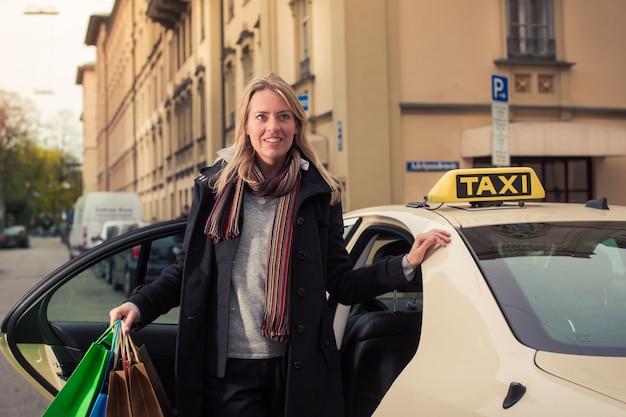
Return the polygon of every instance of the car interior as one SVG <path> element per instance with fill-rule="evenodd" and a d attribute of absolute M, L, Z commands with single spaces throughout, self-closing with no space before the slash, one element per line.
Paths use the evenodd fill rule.
<path fill-rule="evenodd" d="M 421 270 L 418 269 L 412 283 L 407 288 L 352 306 L 348 318 L 341 349 L 341 359 L 346 407 L 346 415 L 350 417 L 370 417 L 393 382 L 415 354 L 419 341 L 422 321 Z M 392 256 L 403 255 L 409 251 L 411 244 L 404 238 L 398 236 L 376 233 L 371 239 L 365 250 L 371 247 L 366 266 Z"/>

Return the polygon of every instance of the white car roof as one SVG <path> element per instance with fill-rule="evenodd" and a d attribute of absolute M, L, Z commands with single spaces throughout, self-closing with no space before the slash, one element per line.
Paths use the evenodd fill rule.
<path fill-rule="evenodd" d="M 429 208 L 417 208 L 404 205 L 391 205 L 371 207 L 346 213 L 343 217 L 384 216 L 395 218 L 406 216 L 418 216 L 433 219 L 442 217 L 455 228 L 466 227 L 472 227 L 496 224 L 551 222 L 589 221 L 626 221 L 626 206 L 610 206 L 608 210 L 585 207 L 583 203 L 559 203 L 529 202 L 521 206 L 514 203 L 505 203 L 501 206 L 491 207 L 473 207 L 465 203 L 431 203 Z"/>

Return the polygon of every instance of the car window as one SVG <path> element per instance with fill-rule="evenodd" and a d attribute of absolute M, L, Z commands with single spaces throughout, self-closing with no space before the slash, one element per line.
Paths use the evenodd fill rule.
<path fill-rule="evenodd" d="M 373 238 L 371 249 L 368 254 L 366 262 L 366 267 L 389 257 L 403 255 L 410 251 L 411 243 L 399 236 L 386 234 L 375 234 Z M 421 290 L 421 283 L 416 283 L 416 285 L 406 291 L 388 292 L 376 298 L 381 301 L 392 311 L 421 310 L 423 299 L 423 294 Z"/>
<path fill-rule="evenodd" d="M 48 304 L 47 312 L 49 321 L 58 321 L 89 322 L 108 321 L 108 314 L 110 310 L 124 302 L 131 291 L 138 285 L 152 281 L 166 268 L 175 261 L 176 255 L 182 246 L 182 235 L 175 235 L 162 238 L 137 245 L 131 248 L 109 253 L 106 258 L 95 261 L 90 267 L 79 272 L 68 280 L 53 293 Z M 174 324 L 178 322 L 178 307 L 158 318 L 153 323 Z M 146 255 L 141 254 L 144 247 Z"/>
<path fill-rule="evenodd" d="M 462 229 L 464 234 L 476 255 L 487 280 L 513 331 L 521 342 L 535 349 L 563 353 L 609 356 L 626 354 L 626 222 L 580 222 L 576 223 L 544 223 L 499 225 Z"/>
<path fill-rule="evenodd" d="M 356 267 L 369 266 L 388 257 L 406 254 L 409 250 L 412 243 L 406 238 L 406 233 L 393 227 L 384 227 L 377 225 L 361 230 L 358 239 L 351 252 L 351 256 Z M 414 285 L 403 291 L 391 292 L 380 295 L 377 299 L 388 311 L 420 310 L 423 300 L 423 296 L 421 288 L 421 270 L 418 268 Z"/>
<path fill-rule="evenodd" d="M 357 218 L 345 218 L 344 220 L 343 218 L 344 226 L 343 237 L 345 241 L 351 240 L 350 239 L 354 231 L 358 225 L 361 219 Z"/>
<path fill-rule="evenodd" d="M 108 313 L 110 309 L 124 302 L 123 294 L 112 290 L 111 286 L 100 276 L 99 268 L 103 268 L 102 264 L 97 264 L 73 277 L 56 290 L 49 301 L 47 313 L 49 321 L 76 321 L 95 322 L 108 320 Z"/>

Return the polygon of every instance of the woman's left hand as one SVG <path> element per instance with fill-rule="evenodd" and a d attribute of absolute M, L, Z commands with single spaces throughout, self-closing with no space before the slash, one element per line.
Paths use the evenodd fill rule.
<path fill-rule="evenodd" d="M 439 229 L 431 229 L 430 231 L 416 235 L 415 240 L 406 258 L 410 264 L 416 266 L 420 264 L 436 251 L 437 249 L 446 247 L 451 242 L 450 235 L 447 231 Z"/>

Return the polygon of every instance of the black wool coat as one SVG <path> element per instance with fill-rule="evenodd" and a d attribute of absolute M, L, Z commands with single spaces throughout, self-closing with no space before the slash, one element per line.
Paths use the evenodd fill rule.
<path fill-rule="evenodd" d="M 340 417 L 344 415 L 344 408 L 339 357 L 333 330 L 334 307 L 327 299 L 327 293 L 339 303 L 352 304 L 407 285 L 402 269 L 401 257 L 391 258 L 367 268 L 354 270 L 344 245 L 342 210 L 341 204 L 330 205 L 331 189 L 315 167 L 311 163 L 308 170 L 302 170 L 301 187 L 298 194 L 294 219 L 294 236 L 291 260 L 292 264 L 290 340 L 286 350 L 286 417 Z M 178 412 L 180 417 L 201 417 L 203 410 L 205 375 L 223 376 L 226 364 L 230 283 L 233 261 L 238 239 L 229 240 L 214 244 L 203 230 L 216 198 L 208 184 L 223 164 L 219 162 L 212 167 L 205 168 L 195 181 L 193 198 L 182 250 L 175 263 L 156 280 L 137 289 L 128 299 L 140 308 L 142 326 L 180 304 L 180 312 L 176 359 L 176 379 Z"/>

